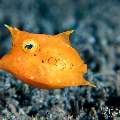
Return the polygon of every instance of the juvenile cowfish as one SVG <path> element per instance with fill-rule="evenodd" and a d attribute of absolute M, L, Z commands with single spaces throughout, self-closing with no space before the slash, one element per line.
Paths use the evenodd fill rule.
<path fill-rule="evenodd" d="M 17 78 L 26 83 L 35 87 L 46 89 L 53 89 L 62 88 L 70 86 L 79 86 L 84 85 L 93 86 L 94 88 L 94 84 L 90 83 L 91 82 L 85 80 L 83 76 L 87 71 L 87 66 L 83 61 L 75 49 L 71 47 L 69 39 L 70 34 L 74 31 L 67 31 L 56 35 L 36 34 L 31 33 L 19 30 L 19 29 L 11 27 L 7 25 L 4 25 L 7 27 L 11 34 L 12 38 L 12 47 L 10 51 L 0 59 L 0 69 L 7 71 L 13 74 Z"/>

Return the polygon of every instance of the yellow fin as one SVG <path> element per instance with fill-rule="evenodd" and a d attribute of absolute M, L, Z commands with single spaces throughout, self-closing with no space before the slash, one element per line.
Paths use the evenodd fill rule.
<path fill-rule="evenodd" d="M 12 34 L 19 30 L 18 28 L 9 26 L 10 25 L 5 24 L 4 25 L 11 33 Z"/>
<path fill-rule="evenodd" d="M 85 80 L 82 85 L 93 87 L 97 87 L 96 86 L 95 84 Z"/>
<path fill-rule="evenodd" d="M 70 45 L 70 37 L 69 39 L 70 35 L 71 34 L 75 31 L 73 30 L 69 30 L 64 32 L 63 32 L 57 35 L 58 36 L 62 37 L 62 41 L 63 40 L 68 44 Z"/>
<path fill-rule="evenodd" d="M 93 83 L 91 83 L 89 82 L 88 86 L 92 87 L 96 87 L 97 86 Z"/>
<path fill-rule="evenodd" d="M 74 32 L 74 30 L 70 30 L 62 33 L 68 36 L 70 36 L 70 34 Z"/>
<path fill-rule="evenodd" d="M 6 24 L 4 24 L 5 27 L 11 32 L 12 32 L 14 28 Z"/>
<path fill-rule="evenodd" d="M 75 30 L 70 30 L 62 33 L 65 35 L 65 39 L 68 44 L 70 45 L 70 33 L 71 35 L 74 31 Z"/>
<path fill-rule="evenodd" d="M 18 33 L 19 29 L 15 27 L 12 27 L 6 24 L 3 25 L 10 31 L 10 32 L 12 36 L 12 38 L 15 38 L 15 35 Z"/>

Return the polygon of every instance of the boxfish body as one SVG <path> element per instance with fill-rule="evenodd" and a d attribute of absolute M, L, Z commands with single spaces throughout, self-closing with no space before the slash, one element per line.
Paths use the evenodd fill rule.
<path fill-rule="evenodd" d="M 73 48 L 72 48 L 70 44 L 69 38 L 70 34 L 74 31 L 67 31 L 56 35 L 36 34 L 23 31 L 20 30 L 16 28 L 11 27 L 7 25 L 4 25 L 7 27 L 11 34 L 12 40 L 12 47 L 10 51 L 0 59 L 0 69 L 7 71 L 13 74 L 15 77 L 24 82 L 35 87 L 46 89 L 53 89 L 62 88 L 70 86 L 80 86 L 84 85 L 93 86 L 95 85 L 91 83 L 90 82 L 85 80 L 83 76 L 87 71 L 87 66 L 81 58 L 77 51 Z"/>

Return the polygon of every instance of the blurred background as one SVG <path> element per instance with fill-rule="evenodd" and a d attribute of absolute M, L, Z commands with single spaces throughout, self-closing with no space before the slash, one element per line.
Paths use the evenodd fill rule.
<path fill-rule="evenodd" d="M 96 88 L 86 87 L 71 87 L 63 89 L 53 90 L 46 90 L 34 88 L 16 80 L 14 76 L 4 71 L 0 71 L 0 119 L 5 118 L 12 120 L 18 119 L 27 120 L 27 119 L 31 120 L 35 117 L 39 120 L 74 120 L 72 119 L 81 120 L 120 120 L 120 11 L 120 1 L 118 0 L 53 0 L 0 0 L 0 56 L 2 56 L 10 50 L 11 46 L 11 41 L 10 34 L 4 26 L 6 24 L 17 27 L 22 30 L 34 33 L 55 34 L 71 29 L 75 30 L 70 37 L 71 41 L 73 47 L 77 49 L 80 55 L 83 59 L 88 65 L 88 71 L 85 76 L 87 80 L 95 83 L 97 87 Z"/>

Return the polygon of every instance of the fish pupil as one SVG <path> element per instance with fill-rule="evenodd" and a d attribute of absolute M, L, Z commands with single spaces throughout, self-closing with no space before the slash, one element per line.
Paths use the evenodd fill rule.
<path fill-rule="evenodd" d="M 29 44 L 25 45 L 25 48 L 30 49 L 34 48 L 33 47 L 33 45 L 32 44 Z"/>

